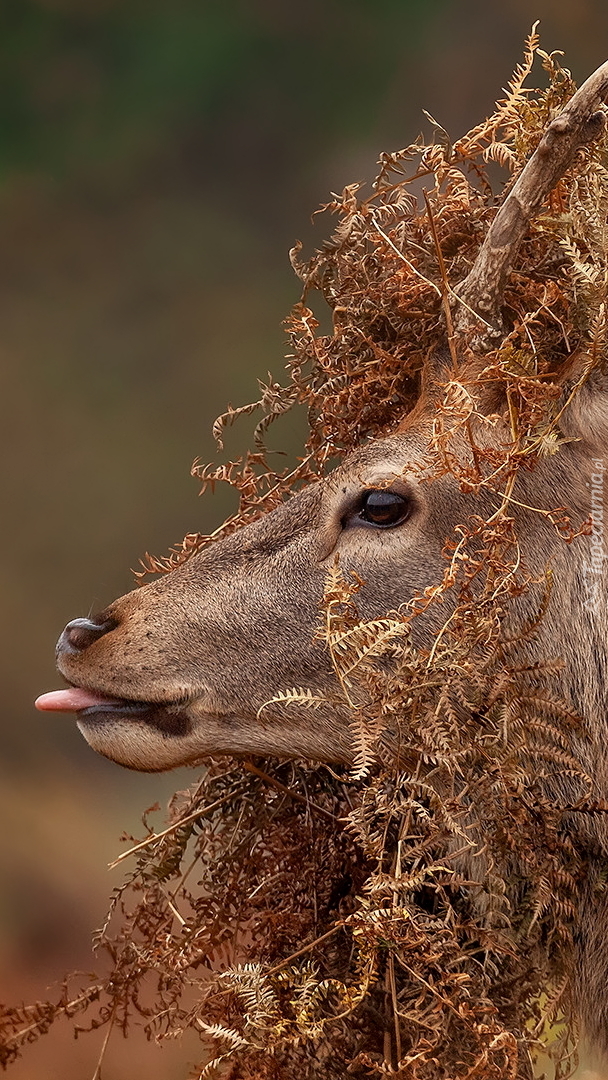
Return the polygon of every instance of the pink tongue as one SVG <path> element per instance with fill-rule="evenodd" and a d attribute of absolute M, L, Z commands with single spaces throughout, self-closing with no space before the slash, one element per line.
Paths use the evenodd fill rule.
<path fill-rule="evenodd" d="M 52 711 L 75 712 L 101 704 L 106 704 L 114 699 L 79 688 L 71 688 L 43 694 L 35 700 L 35 707 L 41 711 Z"/>

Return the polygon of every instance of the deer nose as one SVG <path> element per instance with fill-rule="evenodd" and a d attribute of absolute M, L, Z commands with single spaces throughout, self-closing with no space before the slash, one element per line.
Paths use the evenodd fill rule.
<path fill-rule="evenodd" d="M 117 625 L 113 620 L 95 621 L 85 618 L 77 618 L 67 624 L 59 639 L 57 646 L 57 653 L 69 653 L 82 652 Z"/>

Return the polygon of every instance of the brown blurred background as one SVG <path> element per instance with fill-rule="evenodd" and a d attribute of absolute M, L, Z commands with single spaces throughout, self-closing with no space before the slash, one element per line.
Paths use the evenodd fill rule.
<path fill-rule="evenodd" d="M 229 494 L 198 500 L 189 468 L 194 456 L 213 457 L 210 423 L 228 400 L 240 405 L 257 393 L 256 376 L 281 375 L 284 346 L 280 323 L 299 294 L 286 254 L 297 236 L 311 249 L 328 231 L 324 218 L 311 227 L 310 214 L 331 190 L 372 176 L 378 151 L 403 146 L 424 126 L 423 106 L 455 135 L 485 116 L 517 61 L 533 18 L 540 18 L 543 47 L 567 49 L 566 61 L 579 81 L 608 56 L 608 4 L 601 0 L 509 0 L 307 0 L 1 0 L 0 7 L 0 430 L 3 492 L 1 641 L 3 736 L 1 803 L 0 974 L 4 1000 L 38 996 L 67 969 L 91 967 L 90 931 L 102 921 L 108 894 L 121 875 L 105 870 L 123 829 L 135 830 L 142 809 L 194 780 L 191 772 L 149 777 L 128 773 L 92 754 L 68 717 L 35 714 L 33 697 L 60 684 L 54 672 L 53 643 L 66 620 L 102 606 L 132 585 L 131 568 L 146 549 L 161 553 L 186 532 L 216 526 L 231 506 Z M 14 1080 L 86 1080 L 94 1075 L 100 1035 L 73 1042 L 68 1031 L 46 1038 L 9 1071 Z M 115 1037 L 104 1065 L 103 1080 L 183 1080 L 193 1046 L 157 1048 Z M 284 426 L 273 437 L 275 446 L 291 438 Z M 247 427 L 227 448 L 242 446 Z"/>

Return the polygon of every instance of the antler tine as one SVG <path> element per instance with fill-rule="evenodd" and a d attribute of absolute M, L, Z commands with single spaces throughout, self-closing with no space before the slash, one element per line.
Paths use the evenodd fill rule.
<path fill-rule="evenodd" d="M 455 330 L 462 332 L 480 329 L 480 322 L 485 324 L 485 334 L 495 337 L 501 333 L 500 307 L 509 271 L 531 220 L 548 194 L 555 186 L 572 161 L 577 150 L 597 138 L 605 125 L 605 116 L 600 107 L 608 92 L 608 60 L 594 72 L 575 93 L 562 111 L 548 125 L 536 150 L 528 161 L 493 221 L 471 270 L 456 291 L 461 300 L 454 314 Z M 488 328 L 488 324 L 495 328 L 494 335 Z"/>

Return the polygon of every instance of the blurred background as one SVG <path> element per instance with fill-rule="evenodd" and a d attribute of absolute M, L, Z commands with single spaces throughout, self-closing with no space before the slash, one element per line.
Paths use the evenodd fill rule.
<path fill-rule="evenodd" d="M 0 655 L 2 691 L 0 973 L 4 1001 L 42 997 L 65 970 L 91 968 L 90 931 L 102 922 L 108 896 L 122 875 L 106 870 L 123 830 L 136 831 L 142 809 L 195 780 L 192 771 L 155 777 L 128 773 L 92 754 L 67 716 L 35 714 L 33 697 L 61 684 L 54 672 L 53 645 L 65 621 L 100 607 L 132 586 L 131 569 L 147 549 L 160 554 L 187 532 L 216 527 L 232 505 L 229 492 L 197 501 L 197 483 L 188 476 L 193 458 L 212 459 L 211 421 L 228 401 L 240 405 L 257 395 L 256 376 L 282 376 L 284 345 L 281 322 L 299 293 L 286 253 L 298 237 L 308 252 L 327 235 L 327 220 L 309 221 L 313 209 L 348 182 L 372 178 L 378 152 L 404 146 L 424 127 L 423 106 L 455 136 L 485 116 L 520 57 L 532 19 L 541 18 L 542 46 L 567 50 L 566 62 L 580 83 L 608 54 L 608 4 L 599 0 L 516 0 L 307 0 L 3 0 L 0 4 L 0 446 L 3 517 L 0 565 L 3 602 Z M 101 1038 L 95 1034 L 74 1042 L 66 1024 L 8 1070 L 12 1080 L 93 1080 Z M 125 1044 L 116 1035 L 104 1063 L 103 1080 L 183 1080 L 196 1048 L 172 1045 L 160 1050 L 136 1038 Z M 284 426 L 270 440 L 289 445 L 291 434 Z M 247 427 L 227 444 L 232 452 L 242 447 Z"/>

